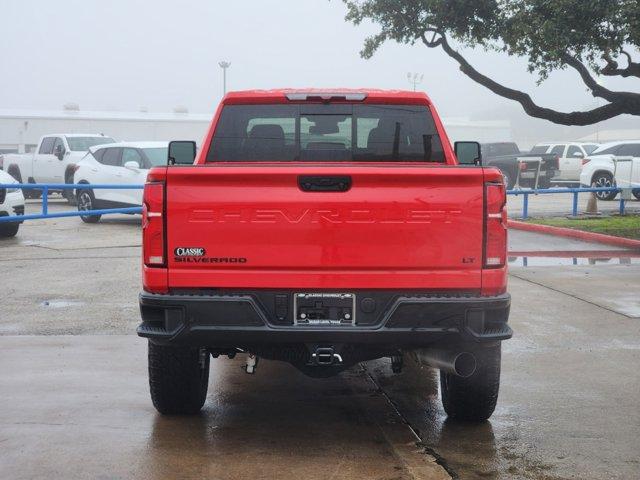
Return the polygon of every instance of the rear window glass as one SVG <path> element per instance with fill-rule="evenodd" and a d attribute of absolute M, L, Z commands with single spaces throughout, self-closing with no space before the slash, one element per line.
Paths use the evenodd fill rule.
<path fill-rule="evenodd" d="M 620 146 L 621 145 L 618 144 L 611 146 L 602 146 L 596 149 L 593 153 L 598 155 L 611 154 L 616 154 L 620 147 Z"/>
<path fill-rule="evenodd" d="M 208 162 L 295 161 L 321 162 L 348 161 L 444 162 L 442 145 L 429 110 L 423 106 L 328 104 L 301 104 L 297 105 L 227 105 L 223 110 L 206 158 Z"/>
<path fill-rule="evenodd" d="M 549 148 L 549 145 L 537 145 L 532 148 L 530 152 L 532 154 L 545 154 Z"/>
<path fill-rule="evenodd" d="M 594 144 L 590 144 L 588 145 L 583 145 L 583 148 L 587 154 L 590 154 L 596 150 L 599 146 L 599 145 Z"/>
<path fill-rule="evenodd" d="M 514 155 L 520 153 L 519 149 L 515 143 L 491 143 L 482 145 L 482 151 L 484 156 L 489 157 L 494 157 L 510 155 Z"/>
<path fill-rule="evenodd" d="M 156 148 L 144 148 L 143 150 L 146 156 L 148 161 L 151 166 L 159 166 L 167 164 L 168 152 L 168 147 L 160 147 Z"/>

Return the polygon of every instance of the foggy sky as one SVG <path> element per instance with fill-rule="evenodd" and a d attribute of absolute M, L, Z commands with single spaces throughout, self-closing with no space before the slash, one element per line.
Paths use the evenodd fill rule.
<path fill-rule="evenodd" d="M 366 36 L 376 31 L 376 25 L 354 26 L 344 21 L 346 9 L 340 0 L 185 0 L 177 1 L 101 0 L 0 0 L 0 58 L 3 62 L 0 77 L 0 108 L 50 109 L 59 110 L 65 102 L 77 102 L 83 110 L 110 110 L 137 111 L 142 105 L 154 112 L 171 111 L 176 105 L 184 105 L 192 112 L 212 112 L 222 95 L 222 77 L 218 62 L 225 59 L 232 63 L 228 73 L 228 89 L 292 87 L 369 87 L 410 89 L 406 76 L 409 71 L 423 73 L 425 78 L 419 87 L 430 95 L 443 115 L 463 117 L 502 105 L 516 105 L 489 92 L 460 73 L 453 61 L 439 50 L 388 43 L 370 60 L 362 60 L 358 53 Z M 527 91 L 542 105 L 570 110 L 596 106 L 596 102 L 585 90 L 574 71 L 558 72 L 540 87 L 535 86 L 536 77 L 528 73 L 524 60 L 479 51 L 465 52 L 474 65 L 507 85 Z M 632 84 L 606 79 L 606 87 L 634 89 Z"/>

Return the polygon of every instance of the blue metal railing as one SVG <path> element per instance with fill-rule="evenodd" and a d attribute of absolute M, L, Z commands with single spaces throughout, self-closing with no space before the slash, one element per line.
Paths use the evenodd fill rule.
<path fill-rule="evenodd" d="M 523 195 L 522 219 L 528 218 L 529 196 L 541 194 L 570 193 L 573 195 L 572 208 L 572 216 L 578 216 L 578 197 L 579 193 L 590 192 L 613 192 L 620 193 L 624 189 L 617 187 L 585 187 L 583 188 L 556 188 L 540 189 L 532 190 L 528 189 L 508 190 L 506 195 L 515 195 L 513 196 Z M 625 200 L 621 194 L 619 201 L 619 211 L 620 215 L 623 215 L 625 210 Z"/>
<path fill-rule="evenodd" d="M 143 189 L 144 185 L 139 184 L 133 185 L 88 184 L 0 184 L 0 188 L 14 189 L 19 188 L 25 190 L 42 190 L 42 207 L 41 214 L 35 214 L 0 217 L 0 223 L 37 219 L 82 216 L 100 215 L 124 213 L 127 214 L 138 214 L 142 212 L 142 207 L 129 207 L 80 211 L 70 211 L 49 213 L 48 192 L 50 191 L 88 189 L 114 189 L 118 190 L 131 189 Z"/>
<path fill-rule="evenodd" d="M 26 215 L 0 217 L 0 223 L 35 219 L 114 214 L 120 213 L 131 214 L 138 214 L 142 212 L 142 207 L 131 207 L 78 211 L 72 211 L 48 213 L 48 191 L 87 189 L 143 189 L 145 185 L 134 185 L 86 184 L 0 184 L 0 188 L 42 189 L 42 213 Z M 603 192 L 613 192 L 620 193 L 624 189 L 617 187 L 586 187 L 584 188 L 560 188 L 538 189 L 526 189 L 508 190 L 506 194 L 516 196 L 523 195 L 522 219 L 528 218 L 529 200 L 529 195 L 551 194 L 560 193 L 573 195 L 572 208 L 572 216 L 578 216 L 578 193 Z M 619 202 L 619 213 L 624 215 L 626 199 L 621 195 Z"/>

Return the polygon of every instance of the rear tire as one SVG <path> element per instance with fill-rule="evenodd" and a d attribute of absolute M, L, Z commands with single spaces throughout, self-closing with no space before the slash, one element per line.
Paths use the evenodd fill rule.
<path fill-rule="evenodd" d="M 541 189 L 547 189 L 551 187 L 551 180 L 552 179 L 544 177 L 546 178 L 539 179 L 538 182 L 538 188 Z"/>
<path fill-rule="evenodd" d="M 162 414 L 197 414 L 205 403 L 208 386 L 210 356 L 207 351 L 203 366 L 201 365 L 200 348 L 164 346 L 148 342 L 148 364 L 150 393 L 154 407 Z"/>
<path fill-rule="evenodd" d="M 597 172 L 592 178 L 591 186 L 600 187 L 615 187 L 615 182 L 612 175 L 607 172 Z M 614 200 L 617 195 L 617 192 L 594 192 L 598 200 L 609 201 Z"/>
<path fill-rule="evenodd" d="M 499 392 L 501 359 L 501 345 L 493 347 L 480 348 L 473 352 L 476 356 L 477 368 L 473 375 L 467 378 L 460 377 L 440 371 L 441 398 L 444 409 L 449 418 L 465 421 L 480 422 L 487 420 L 495 410 Z"/>
<path fill-rule="evenodd" d="M 632 193 L 636 199 L 640 200 L 640 189 L 635 189 L 631 191 L 633 192 Z"/>
<path fill-rule="evenodd" d="M 77 201 L 78 211 L 86 211 L 95 209 L 95 198 L 93 192 L 89 189 L 79 189 L 77 195 Z M 97 223 L 100 219 L 102 215 L 81 215 L 82 221 L 86 223 Z"/>
<path fill-rule="evenodd" d="M 20 223 L 6 223 L 0 224 L 0 238 L 8 238 L 16 236 L 18 232 Z"/>

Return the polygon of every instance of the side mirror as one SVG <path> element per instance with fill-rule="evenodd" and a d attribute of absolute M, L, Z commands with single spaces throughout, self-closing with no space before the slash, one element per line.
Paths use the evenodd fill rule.
<path fill-rule="evenodd" d="M 138 162 L 133 160 L 131 160 L 124 163 L 124 167 L 128 169 L 136 171 L 140 169 L 140 166 Z"/>
<path fill-rule="evenodd" d="M 575 152 L 573 155 L 573 157 L 578 158 L 584 158 L 584 154 L 581 152 Z"/>
<path fill-rule="evenodd" d="M 60 160 L 62 160 L 64 156 L 65 152 L 63 146 L 59 144 L 58 144 L 54 150 L 54 155 Z"/>
<path fill-rule="evenodd" d="M 193 165 L 196 155 L 196 143 L 193 141 L 170 141 L 168 149 L 168 165 Z"/>
<path fill-rule="evenodd" d="M 480 166 L 482 163 L 481 147 L 479 143 L 474 141 L 462 141 L 454 143 L 454 150 L 459 164 L 464 165 L 473 165 Z"/>

